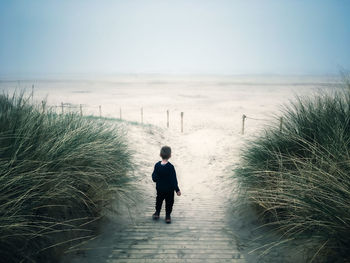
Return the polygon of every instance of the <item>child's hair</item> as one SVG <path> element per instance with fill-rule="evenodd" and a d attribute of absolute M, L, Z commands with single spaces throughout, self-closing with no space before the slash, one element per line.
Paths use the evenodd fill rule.
<path fill-rule="evenodd" d="M 169 159 L 171 156 L 171 148 L 168 146 L 164 146 L 161 148 L 160 155 L 162 159 Z"/>

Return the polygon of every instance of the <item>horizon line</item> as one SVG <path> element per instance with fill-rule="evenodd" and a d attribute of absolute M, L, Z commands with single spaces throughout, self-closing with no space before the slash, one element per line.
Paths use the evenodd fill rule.
<path fill-rule="evenodd" d="M 318 77 L 326 76 L 331 77 L 341 77 L 350 73 L 348 72 L 350 71 L 340 70 L 338 73 L 331 72 L 325 73 L 200 73 L 166 72 L 113 72 L 98 72 L 64 73 L 0 73 L 0 81 L 9 81 L 44 80 L 56 79 L 55 78 L 64 80 L 66 78 L 75 80 L 80 79 L 98 79 L 104 77 L 133 76 L 134 77 L 142 76 L 147 77 L 147 76 L 172 77 L 230 77 L 247 77 L 251 76 L 262 77 Z"/>

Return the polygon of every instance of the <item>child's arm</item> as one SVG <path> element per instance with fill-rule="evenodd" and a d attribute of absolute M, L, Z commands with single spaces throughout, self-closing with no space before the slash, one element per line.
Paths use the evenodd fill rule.
<path fill-rule="evenodd" d="M 152 174 L 152 178 L 153 182 L 157 182 L 158 176 L 157 178 L 156 168 L 156 164 L 154 167 L 154 170 Z"/>
<path fill-rule="evenodd" d="M 177 180 L 175 168 L 173 168 L 173 174 L 172 178 L 173 180 L 173 184 L 175 191 L 178 195 L 178 196 L 182 194 L 181 193 L 180 190 L 178 186 L 178 182 Z"/>

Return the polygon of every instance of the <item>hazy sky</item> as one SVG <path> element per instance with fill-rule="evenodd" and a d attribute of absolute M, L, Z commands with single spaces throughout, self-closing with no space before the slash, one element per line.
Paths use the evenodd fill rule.
<path fill-rule="evenodd" d="M 313 74 L 338 73 L 341 68 L 350 69 L 350 0 L 207 0 L 126 0 L 114 1 L 100 0 L 96 1 L 80 0 L 34 0 L 28 1 L 0 0 L 0 75 L 24 75 L 28 74 L 41 75 L 50 74 L 101 73 L 196 73 L 251 74 L 273 73 L 282 74 Z"/>

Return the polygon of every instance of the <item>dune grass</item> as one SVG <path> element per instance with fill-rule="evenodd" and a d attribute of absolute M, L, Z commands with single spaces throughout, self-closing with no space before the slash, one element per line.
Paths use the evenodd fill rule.
<path fill-rule="evenodd" d="M 36 106 L 29 103 L 29 98 L 25 98 L 23 95 L 0 95 L 0 256 L 0 262 L 58 262 L 61 254 L 69 246 L 75 245 L 94 236 L 98 220 L 103 216 L 104 209 L 109 207 L 113 200 L 122 201 L 131 201 L 135 189 L 132 183 L 132 176 L 131 155 L 126 143 L 123 133 L 118 127 L 102 121 L 97 122 L 74 114 L 60 115 L 48 110 L 43 114 L 41 105 Z"/>
<path fill-rule="evenodd" d="M 278 128 L 267 128 L 261 136 L 249 142 L 242 154 L 242 162 L 235 172 L 239 180 L 243 198 L 261 212 L 263 221 L 281 233 L 281 239 L 303 240 L 305 245 L 314 244 L 307 260 L 321 262 L 350 262 L 350 254 L 348 250 L 350 246 L 350 86 L 346 84 L 344 90 L 332 93 L 322 94 L 307 98 L 299 98 L 283 109 L 284 127 L 281 133 Z"/>

